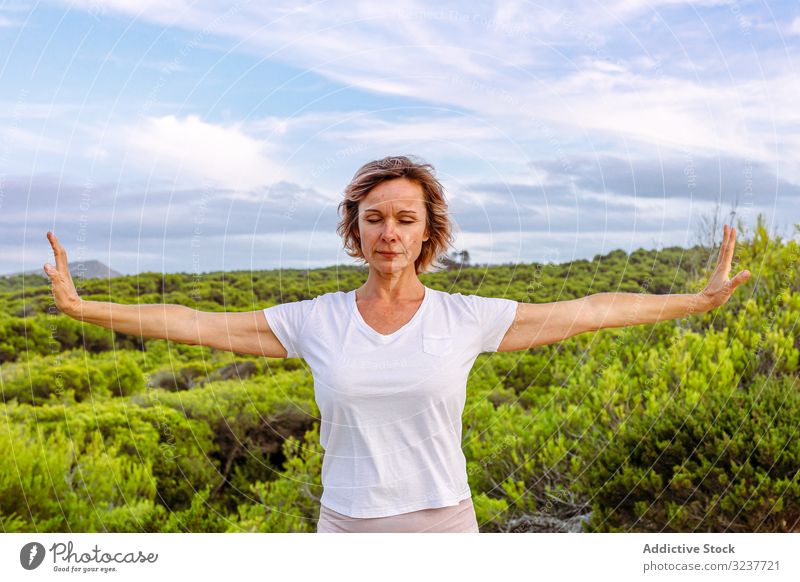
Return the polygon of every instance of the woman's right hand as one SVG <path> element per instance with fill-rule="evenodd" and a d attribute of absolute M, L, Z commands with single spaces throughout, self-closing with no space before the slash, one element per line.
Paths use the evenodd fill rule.
<path fill-rule="evenodd" d="M 48 231 L 47 237 L 52 247 L 55 256 L 56 268 L 49 263 L 44 265 L 44 269 L 52 283 L 52 290 L 56 305 L 59 310 L 65 314 L 71 316 L 78 312 L 81 301 L 71 277 L 68 266 L 68 262 L 66 252 L 54 234 Z"/>

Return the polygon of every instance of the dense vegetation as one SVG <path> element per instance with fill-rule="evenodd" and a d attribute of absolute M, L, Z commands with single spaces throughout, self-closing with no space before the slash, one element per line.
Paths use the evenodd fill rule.
<path fill-rule="evenodd" d="M 700 316 L 646 326 L 604 330 L 528 351 L 481 355 L 471 373 L 464 421 L 464 448 L 481 531 L 800 531 L 800 380 L 797 373 L 800 356 L 800 248 L 796 242 L 769 236 L 761 220 L 752 233 L 739 224 L 736 272 L 747 267 L 754 276 L 724 307 Z M 319 509 L 321 454 L 313 381 L 304 361 L 264 359 L 131 336 L 78 322 L 56 313 L 45 277 L 4 279 L 0 287 L 0 453 L 0 521 L 3 531 L 313 532 Z M 603 291 L 678 293 L 699 291 L 718 251 L 697 247 L 610 254 L 562 265 L 512 265 L 457 268 L 421 277 L 432 288 L 539 302 L 569 299 Z M 363 269 L 340 267 L 314 270 L 221 273 L 201 275 L 155 274 L 76 282 L 83 298 L 127 303 L 177 303 L 209 311 L 245 311 L 359 286 L 367 274 Z"/>

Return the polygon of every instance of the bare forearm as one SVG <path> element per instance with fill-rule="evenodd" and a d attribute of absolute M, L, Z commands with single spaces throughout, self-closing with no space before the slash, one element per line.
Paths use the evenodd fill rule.
<path fill-rule="evenodd" d="M 195 343 L 191 331 L 195 310 L 185 306 L 176 304 L 151 304 L 133 305 L 83 300 L 68 313 L 73 318 L 128 334 L 159 339 L 166 339 L 181 343 Z"/>
<path fill-rule="evenodd" d="M 652 323 L 684 317 L 689 315 L 708 311 L 710 307 L 701 294 L 680 294 L 652 295 L 641 293 L 630 293 L 616 292 L 614 293 L 601 293 L 589 296 L 586 300 L 591 308 L 596 329 L 613 328 Z"/>

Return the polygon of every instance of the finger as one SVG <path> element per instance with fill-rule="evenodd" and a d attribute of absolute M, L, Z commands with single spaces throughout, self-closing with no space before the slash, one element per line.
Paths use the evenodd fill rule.
<path fill-rule="evenodd" d="M 726 224 L 726 229 L 727 233 L 725 238 L 725 242 L 724 246 L 726 255 L 726 257 L 729 252 L 731 243 L 733 236 L 733 228 Z"/>
<path fill-rule="evenodd" d="M 49 274 L 52 282 L 69 286 L 75 288 L 68 265 L 68 260 L 66 252 L 53 232 L 48 232 L 48 238 L 51 242 L 56 260 L 56 267 L 54 268 L 49 263 L 47 264 L 50 270 Z"/>
<path fill-rule="evenodd" d="M 66 274 L 68 273 L 68 265 L 66 253 L 55 234 L 51 232 L 48 232 L 48 239 L 50 240 L 56 262 L 56 267 L 61 273 Z"/>
<path fill-rule="evenodd" d="M 731 287 L 735 289 L 737 287 L 748 280 L 751 275 L 750 271 L 744 270 L 736 275 L 731 281 Z"/>
<path fill-rule="evenodd" d="M 725 256 L 723 262 L 725 266 L 725 276 L 727 277 L 730 271 L 731 266 L 734 252 L 735 240 L 735 231 L 732 227 L 728 227 L 728 231 L 727 242 L 725 246 Z"/>
<path fill-rule="evenodd" d="M 61 288 L 61 285 L 66 282 L 67 278 L 62 275 L 56 268 L 56 267 L 49 263 L 47 263 L 44 268 L 46 274 L 49 278 L 50 282 L 53 284 L 54 288 Z"/>
<path fill-rule="evenodd" d="M 721 249 L 720 262 L 719 267 L 726 280 L 730 272 L 733 254 L 735 236 L 734 229 L 726 224 L 725 226 L 726 233 L 724 238 L 724 242 Z"/>
<path fill-rule="evenodd" d="M 727 225 L 724 225 L 724 229 L 723 240 L 721 244 L 720 243 L 720 248 L 718 258 L 718 267 L 724 260 L 724 255 L 728 238 L 728 230 Z"/>

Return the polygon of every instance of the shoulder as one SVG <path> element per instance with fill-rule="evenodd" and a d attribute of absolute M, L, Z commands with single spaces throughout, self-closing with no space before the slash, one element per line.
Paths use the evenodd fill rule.
<path fill-rule="evenodd" d="M 476 319 L 484 319 L 498 313 L 503 313 L 511 309 L 515 309 L 518 302 L 514 300 L 495 297 L 487 297 L 474 294 L 450 293 L 442 291 L 434 290 L 434 300 L 452 309 L 461 311 Z"/>
<path fill-rule="evenodd" d="M 346 310 L 348 303 L 347 299 L 350 292 L 346 291 L 336 291 L 319 295 L 307 301 L 306 310 L 308 316 L 323 314 L 338 313 L 342 313 Z"/>
<path fill-rule="evenodd" d="M 315 312 L 340 305 L 344 305 L 347 293 L 339 291 L 324 294 L 311 298 L 279 303 L 270 307 L 265 308 L 265 311 L 273 312 L 292 313 L 302 314 L 304 316 L 308 316 Z"/>
<path fill-rule="evenodd" d="M 444 291 L 427 288 L 431 295 L 431 302 L 434 306 L 434 312 L 448 312 L 456 314 L 460 318 L 467 318 L 472 319 L 475 315 L 475 303 L 472 295 L 465 295 L 461 293 L 451 293 Z"/>
<path fill-rule="evenodd" d="M 451 293 L 434 289 L 428 289 L 434 293 L 432 299 L 452 305 L 470 308 L 474 308 L 487 302 L 504 301 L 508 301 L 504 299 L 488 297 L 474 294 Z"/>
<path fill-rule="evenodd" d="M 432 300 L 441 303 L 457 306 L 463 306 L 468 305 L 470 301 L 469 296 L 464 295 L 459 292 L 457 293 L 451 293 L 435 289 L 427 288 L 432 294 Z"/>
<path fill-rule="evenodd" d="M 323 294 L 316 297 L 312 300 L 321 305 L 336 305 L 345 303 L 347 297 L 350 291 L 336 291 Z"/>
<path fill-rule="evenodd" d="M 319 295 L 310 299 L 304 300 L 296 303 L 302 303 L 304 308 L 308 311 L 322 310 L 330 308 L 337 308 L 345 305 L 348 292 L 340 291 L 335 291 Z"/>

